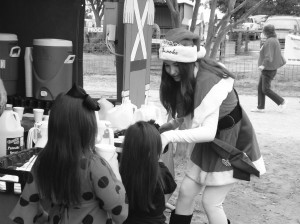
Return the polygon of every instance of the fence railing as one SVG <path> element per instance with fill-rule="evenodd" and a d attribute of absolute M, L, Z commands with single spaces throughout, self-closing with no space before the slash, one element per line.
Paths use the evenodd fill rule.
<path fill-rule="evenodd" d="M 223 44 L 222 51 L 218 52 L 217 60 L 221 61 L 229 70 L 235 74 L 238 80 L 243 79 L 247 83 L 249 78 L 249 82 L 253 82 L 251 86 L 257 85 L 258 78 L 260 73 L 258 69 L 258 62 L 260 47 L 260 40 L 256 38 L 245 38 L 238 35 L 233 35 L 226 38 Z M 115 60 L 115 56 L 109 53 L 103 40 L 94 40 L 90 38 L 89 41 L 84 43 L 83 71 L 84 77 L 92 75 L 109 75 L 116 74 Z M 282 88 L 288 88 L 289 85 L 300 85 L 300 66 L 294 65 L 284 65 L 283 67 L 278 69 L 276 78 L 273 83 L 274 87 L 281 88 L 281 84 L 286 86 Z M 158 44 L 152 44 L 151 73 L 151 75 L 156 75 L 161 73 L 161 62 L 158 58 Z M 86 78 L 86 80 L 91 80 L 90 78 Z M 233 38 L 237 36 L 237 39 Z M 284 49 L 282 51 L 283 54 Z"/>

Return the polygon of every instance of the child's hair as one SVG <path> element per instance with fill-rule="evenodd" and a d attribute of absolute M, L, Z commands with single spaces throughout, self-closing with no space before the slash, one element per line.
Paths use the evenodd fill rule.
<path fill-rule="evenodd" d="M 150 209 L 154 209 L 153 198 L 157 185 L 163 188 L 163 184 L 159 168 L 159 164 L 158 162 L 162 149 L 161 137 L 156 127 L 152 124 L 143 121 L 139 121 L 129 127 L 126 132 L 123 147 L 121 159 L 120 170 L 121 177 L 126 190 L 129 202 L 129 206 L 131 210 L 138 209 L 146 212 Z"/>
<path fill-rule="evenodd" d="M 84 106 L 83 99 L 60 94 L 56 99 L 51 109 L 48 127 L 48 141 L 45 147 L 38 156 L 33 168 L 40 194 L 47 199 L 68 205 L 78 203 L 81 196 L 81 189 L 80 174 L 81 170 L 80 161 L 85 157 L 87 158 L 92 155 L 90 150 L 94 149 L 97 132 L 97 125 L 94 111 Z"/>

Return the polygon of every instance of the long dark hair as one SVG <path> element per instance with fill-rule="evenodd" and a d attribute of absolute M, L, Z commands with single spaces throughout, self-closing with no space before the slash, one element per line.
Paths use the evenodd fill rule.
<path fill-rule="evenodd" d="M 176 107 L 179 102 L 183 104 L 180 108 L 184 110 L 180 112 L 180 116 L 185 116 L 193 111 L 194 93 L 195 84 L 194 71 L 194 63 L 177 63 L 178 65 L 181 81 L 177 82 L 167 73 L 165 68 L 165 64 L 163 63 L 161 80 L 160 89 L 160 101 L 167 111 L 169 113 L 174 117 L 177 111 Z"/>
<path fill-rule="evenodd" d="M 162 150 L 161 138 L 157 129 L 152 125 L 143 121 L 139 121 L 128 128 L 125 135 L 122 152 L 120 167 L 120 172 L 127 194 L 129 202 L 129 206 L 131 210 L 138 209 L 144 211 L 149 211 L 149 209 L 154 209 L 153 198 L 157 185 L 163 187 L 163 184 L 159 169 L 159 165 L 158 160 Z"/>
<path fill-rule="evenodd" d="M 160 89 L 160 100 L 162 104 L 169 114 L 174 118 L 176 113 L 181 117 L 190 114 L 193 116 L 194 106 L 194 94 L 196 78 L 194 77 L 194 73 L 195 63 L 181 63 L 177 62 L 181 79 L 181 81 L 177 82 L 166 72 L 165 68 L 165 64 L 163 63 L 161 80 Z M 202 58 L 197 61 L 199 66 L 199 71 L 210 71 L 214 75 L 216 75 L 222 78 L 230 77 L 235 78 L 235 77 L 231 72 L 214 60 L 207 58 Z M 182 105 L 178 107 L 179 104 L 183 104 Z M 177 111 L 182 110 L 184 111 Z"/>
<path fill-rule="evenodd" d="M 80 167 L 80 160 L 84 157 L 88 157 L 92 155 L 90 150 L 94 149 L 97 132 L 97 125 L 94 111 L 89 110 L 83 106 L 83 100 L 79 98 L 74 98 L 67 95 L 59 95 L 56 99 L 51 109 L 48 126 L 48 141 L 45 147 L 38 156 L 33 168 L 34 173 L 36 177 L 37 185 L 42 196 L 50 200 L 67 205 L 78 203 L 81 196 Z"/>

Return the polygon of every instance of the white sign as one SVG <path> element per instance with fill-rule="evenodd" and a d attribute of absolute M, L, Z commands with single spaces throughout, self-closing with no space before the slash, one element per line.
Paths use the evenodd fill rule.
<path fill-rule="evenodd" d="M 152 39 L 152 44 L 162 44 L 160 43 L 164 40 L 162 39 Z"/>
<path fill-rule="evenodd" d="M 288 36 L 287 34 L 285 41 L 285 45 L 284 56 L 287 62 L 287 64 L 294 65 L 300 65 L 300 36 L 293 35 L 289 34 Z"/>
<path fill-rule="evenodd" d="M 178 4 L 185 3 L 185 4 L 189 4 L 194 6 L 195 4 L 195 0 L 178 0 L 178 2 L 177 0 Z"/>
<path fill-rule="evenodd" d="M 103 32 L 103 27 L 89 27 L 88 30 L 88 32 L 93 33 Z"/>

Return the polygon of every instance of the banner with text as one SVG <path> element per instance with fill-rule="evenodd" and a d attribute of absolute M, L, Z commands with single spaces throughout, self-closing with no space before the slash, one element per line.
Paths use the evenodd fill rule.
<path fill-rule="evenodd" d="M 285 41 L 285 45 L 284 56 L 287 62 L 287 64 L 294 65 L 300 65 L 300 36 L 293 35 L 289 34 L 288 36 L 287 34 Z"/>

